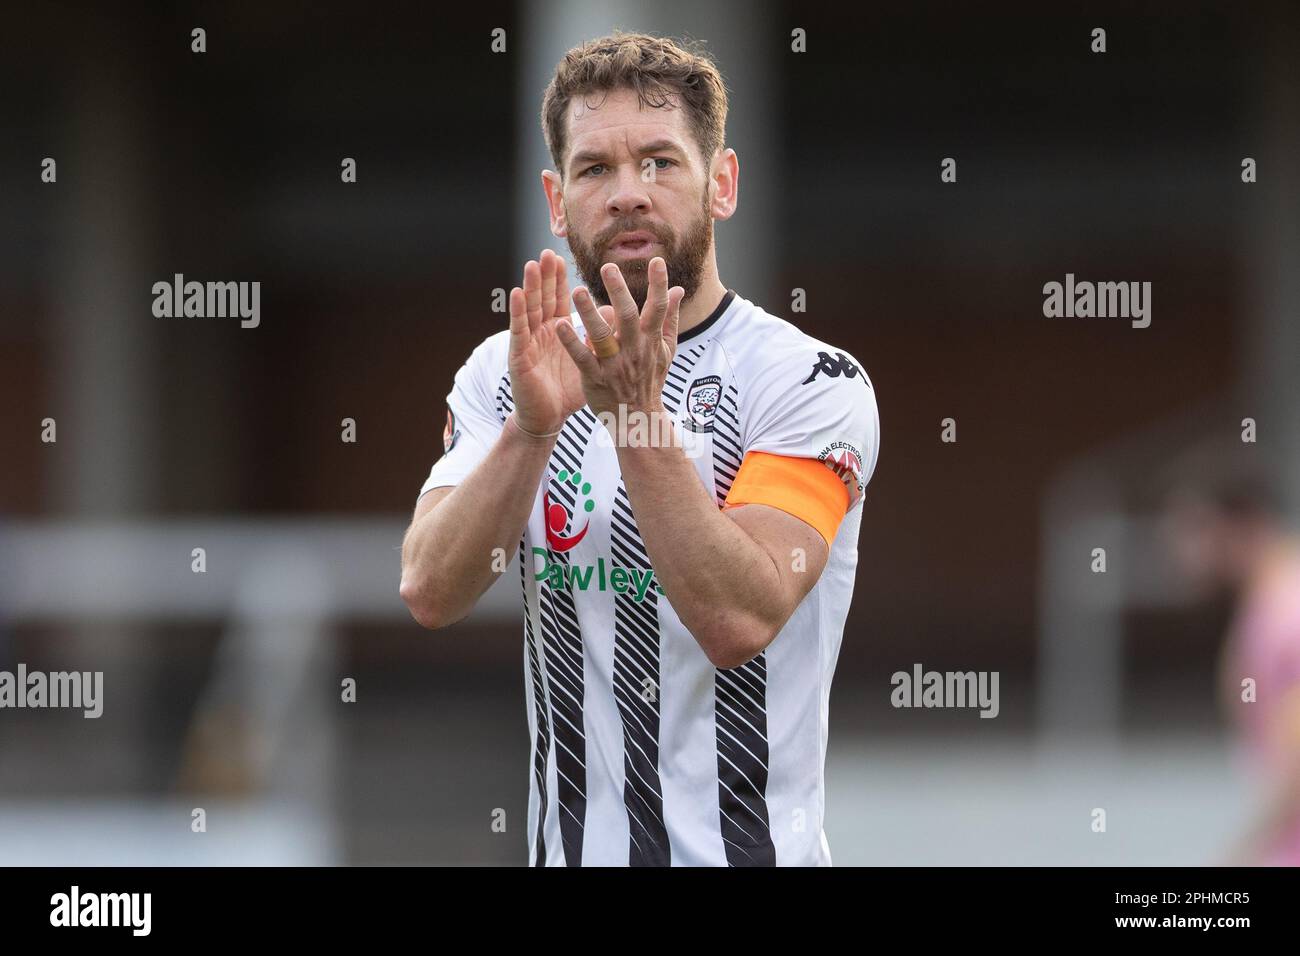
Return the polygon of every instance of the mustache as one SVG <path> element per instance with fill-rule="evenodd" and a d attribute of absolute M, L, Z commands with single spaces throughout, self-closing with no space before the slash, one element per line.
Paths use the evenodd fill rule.
<path fill-rule="evenodd" d="M 670 230 L 652 223 L 630 220 L 620 220 L 598 234 L 596 241 L 596 248 L 603 248 L 607 246 L 619 235 L 626 232 L 647 232 L 655 236 L 657 240 L 666 246 L 672 246 L 673 236 Z"/>

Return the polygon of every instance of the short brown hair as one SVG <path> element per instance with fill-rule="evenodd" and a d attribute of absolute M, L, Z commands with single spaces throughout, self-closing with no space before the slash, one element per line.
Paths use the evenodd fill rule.
<path fill-rule="evenodd" d="M 567 134 L 566 109 L 573 96 L 627 89 L 635 91 L 642 106 L 662 107 L 675 98 L 681 102 L 706 161 L 722 146 L 727 112 L 727 94 L 721 74 L 710 57 L 683 42 L 637 33 L 617 31 L 612 35 L 584 43 L 566 52 L 545 92 L 541 112 L 544 135 L 558 171 L 562 176 Z"/>

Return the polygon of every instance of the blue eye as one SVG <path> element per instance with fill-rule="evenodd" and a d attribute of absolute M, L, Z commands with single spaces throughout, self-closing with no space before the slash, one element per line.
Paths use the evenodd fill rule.
<path fill-rule="evenodd" d="M 583 175 L 594 175 L 596 170 L 600 170 L 603 169 L 603 164 L 596 164 L 591 166 L 584 170 Z"/>
<path fill-rule="evenodd" d="M 666 165 L 660 166 L 656 165 L 658 169 L 665 169 L 672 165 L 673 165 L 673 161 L 665 158 L 659 157 L 661 158 L 655 158 L 655 163 L 657 164 L 662 163 Z"/>

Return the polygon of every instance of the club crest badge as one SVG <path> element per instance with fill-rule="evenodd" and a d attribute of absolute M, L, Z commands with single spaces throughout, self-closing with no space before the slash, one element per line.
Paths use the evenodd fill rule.
<path fill-rule="evenodd" d="M 697 379 L 690 384 L 686 396 L 686 414 L 683 420 L 683 427 L 695 432 L 712 432 L 714 427 L 714 419 L 721 396 L 721 378 L 716 374 Z"/>

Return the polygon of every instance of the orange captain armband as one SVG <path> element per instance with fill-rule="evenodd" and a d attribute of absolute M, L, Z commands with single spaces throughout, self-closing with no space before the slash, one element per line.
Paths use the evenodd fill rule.
<path fill-rule="evenodd" d="M 744 504 L 761 504 L 776 508 L 802 520 L 818 531 L 830 546 L 850 503 L 849 491 L 842 479 L 825 462 L 812 458 L 792 457 L 757 451 L 747 453 L 725 500 L 724 509 Z"/>

